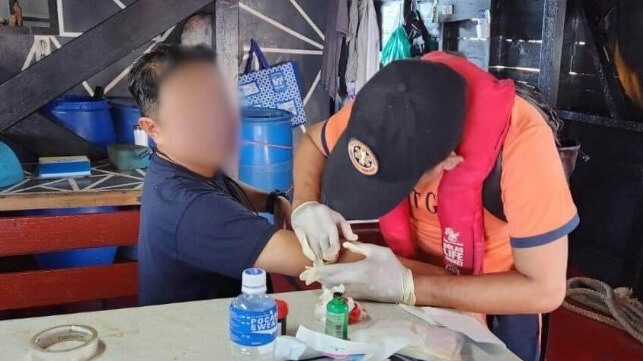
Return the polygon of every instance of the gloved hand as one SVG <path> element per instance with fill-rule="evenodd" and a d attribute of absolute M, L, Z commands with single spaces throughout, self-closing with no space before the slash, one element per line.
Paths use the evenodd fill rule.
<path fill-rule="evenodd" d="M 336 261 L 340 251 L 339 230 L 346 240 L 355 241 L 358 237 L 353 233 L 350 225 L 341 214 L 318 202 L 310 201 L 302 204 L 293 211 L 291 217 L 291 225 L 302 247 L 303 252 L 307 257 L 313 261 L 321 260 L 332 263 Z"/>
<path fill-rule="evenodd" d="M 299 276 L 308 285 L 314 282 L 319 282 L 326 287 L 331 287 L 343 284 L 346 289 L 346 295 L 358 299 L 365 299 L 383 302 L 396 303 L 402 303 L 414 306 L 416 300 L 415 295 L 413 277 L 411 270 L 403 266 L 389 248 L 363 243 L 352 243 L 346 242 L 342 245 L 350 251 L 363 254 L 366 258 L 358 262 L 339 264 L 314 266 L 309 268 Z"/>

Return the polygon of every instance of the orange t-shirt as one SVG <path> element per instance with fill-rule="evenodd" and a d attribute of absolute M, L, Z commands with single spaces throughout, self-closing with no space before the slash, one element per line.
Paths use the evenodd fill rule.
<path fill-rule="evenodd" d="M 508 222 L 504 222 L 485 211 L 484 217 L 486 250 L 483 267 L 485 273 L 508 271 L 513 265 L 512 248 L 524 248 L 542 245 L 563 237 L 573 230 L 579 223 L 576 207 L 573 202 L 555 144 L 552 131 L 536 108 L 520 97 L 516 96 L 512 111 L 511 122 L 501 154 L 502 160 L 501 188 L 504 212 Z M 442 264 L 441 230 L 437 214 L 438 200 L 437 191 L 441 176 L 424 184 L 417 184 L 409 195 L 411 207 L 411 223 L 417 247 L 421 252 L 419 258 L 432 263 Z M 322 129 L 322 143 L 327 151 L 332 150 L 341 135 L 348 125 L 352 104 L 348 104 L 337 113 L 327 120 Z"/>

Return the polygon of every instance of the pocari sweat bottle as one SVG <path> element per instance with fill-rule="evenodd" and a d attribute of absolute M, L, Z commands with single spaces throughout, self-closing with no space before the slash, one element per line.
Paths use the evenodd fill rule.
<path fill-rule="evenodd" d="M 259 268 L 250 268 L 243 271 L 242 278 L 242 294 L 233 300 L 230 306 L 230 316 L 229 321 L 231 345 L 231 358 L 236 361 L 249 360 L 259 360 L 264 361 L 273 360 L 274 343 L 277 335 L 278 310 L 274 299 L 266 294 L 266 272 Z"/>

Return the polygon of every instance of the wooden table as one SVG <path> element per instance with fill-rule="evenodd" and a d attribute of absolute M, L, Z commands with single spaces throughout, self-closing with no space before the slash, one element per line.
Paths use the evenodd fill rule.
<path fill-rule="evenodd" d="M 92 167 L 91 176 L 79 178 L 38 179 L 34 174 L 35 165 L 25 165 L 26 180 L 7 188 L 0 189 L 0 211 L 19 211 L 43 209 L 109 206 L 123 206 L 140 204 L 140 195 L 146 170 L 136 170 L 120 172 L 115 170 L 107 163 L 103 162 Z"/>
<path fill-rule="evenodd" d="M 229 351 L 228 330 L 228 307 L 231 299 L 221 299 L 208 301 L 190 302 L 148 307 L 104 311 L 19 320 L 0 321 L 0 338 L 3 344 L 2 359 L 20 361 L 28 361 L 28 342 L 31 336 L 44 329 L 63 324 L 85 324 L 97 329 L 100 339 L 104 346 L 101 355 L 93 360 L 100 361 L 156 361 L 173 360 L 200 361 L 227 360 Z M 289 303 L 288 334 L 294 335 L 300 324 L 316 331 L 323 331 L 323 324 L 313 317 L 313 307 L 319 296 L 320 291 L 306 291 L 275 295 Z M 462 353 L 462 360 L 492 360 L 497 361 L 519 359 L 503 347 L 476 344 L 466 338 Z M 404 311 L 397 305 L 372 303 L 366 302 L 364 306 L 374 320 L 389 318 L 423 322 Z M 355 329 L 367 326 L 367 322 L 350 328 Z"/>
<path fill-rule="evenodd" d="M 32 167 L 25 166 L 27 178 L 16 185 L 0 190 L 0 257 L 15 256 L 93 247 L 135 245 L 138 237 L 139 212 L 137 206 L 103 213 L 58 215 L 34 215 L 34 210 L 114 206 L 134 206 L 139 205 L 145 170 L 118 172 L 105 162 L 92 167 L 91 177 L 40 180 L 33 176 Z M 135 295 L 137 286 L 136 262 L 130 262 L 111 265 L 50 270 L 33 270 L 5 273 L 0 273 L 0 310 L 4 310 L 51 305 L 73 302 Z"/>

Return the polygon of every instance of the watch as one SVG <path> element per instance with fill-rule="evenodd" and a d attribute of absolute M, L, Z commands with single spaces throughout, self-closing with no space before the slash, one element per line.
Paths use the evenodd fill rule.
<path fill-rule="evenodd" d="M 271 192 L 270 192 L 267 198 L 265 208 L 268 213 L 273 214 L 274 214 L 274 209 L 275 201 L 276 201 L 278 197 L 283 197 L 287 199 L 289 199 L 288 198 L 287 194 L 279 190 L 275 190 Z"/>

